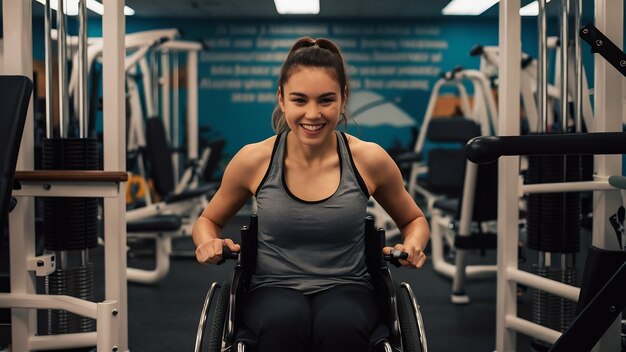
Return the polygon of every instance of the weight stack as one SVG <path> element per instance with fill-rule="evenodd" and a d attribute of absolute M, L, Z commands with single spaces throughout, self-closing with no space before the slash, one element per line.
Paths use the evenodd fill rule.
<path fill-rule="evenodd" d="M 94 278 L 93 267 L 85 253 L 98 245 L 98 199 L 78 197 L 51 197 L 43 199 L 43 225 L 44 247 L 47 251 L 54 251 L 57 259 L 57 269 L 45 279 L 46 294 L 67 295 L 86 300 L 93 301 L 94 291 Z M 42 168 L 48 170 L 99 170 L 97 139 L 46 139 L 43 143 Z M 50 310 L 48 316 L 48 334 L 57 334 L 95 331 L 95 320 L 59 310 Z"/>
<path fill-rule="evenodd" d="M 564 255 L 572 256 L 579 252 L 580 245 L 582 198 L 580 192 L 565 192 L 561 193 L 533 193 L 528 196 L 527 242 L 528 248 L 544 253 L 558 253 L 557 257 Z M 582 157 L 578 155 L 571 156 L 530 156 L 525 184 L 569 182 L 582 181 L 583 177 L 582 164 Z M 567 327 L 575 317 L 575 302 L 535 289 L 533 296 L 533 309 L 532 316 L 534 322 L 558 331 L 565 331 Z M 577 272 L 575 266 L 569 267 L 551 267 L 549 263 L 543 266 L 535 265 L 535 271 L 537 275 L 572 285 L 575 284 Z"/>
<path fill-rule="evenodd" d="M 528 247 L 537 251 L 556 253 L 577 253 L 580 248 L 581 216 L 581 192 L 569 192 L 567 193 L 549 193 L 541 194 L 533 193 L 528 196 Z M 581 156 L 530 156 L 526 180 L 527 184 L 582 181 L 582 169 Z"/>
<path fill-rule="evenodd" d="M 533 289 L 532 321 L 557 331 L 564 332 L 576 316 L 576 302 L 537 289 Z M 576 280 L 576 268 L 554 269 L 544 266 L 535 266 L 535 274 L 547 278 L 565 283 L 570 285 L 574 285 Z"/>
<path fill-rule="evenodd" d="M 85 265 L 79 266 L 67 269 L 57 269 L 52 275 L 46 276 L 46 294 L 66 295 L 92 301 L 94 294 L 94 278 L 93 266 L 90 262 Z M 48 333 L 53 335 L 74 332 L 86 332 L 95 330 L 95 320 L 77 315 L 63 310 L 49 310 Z"/>

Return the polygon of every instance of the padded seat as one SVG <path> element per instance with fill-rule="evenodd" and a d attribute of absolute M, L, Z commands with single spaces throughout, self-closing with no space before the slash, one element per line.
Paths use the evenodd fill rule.
<path fill-rule="evenodd" d="M 220 184 L 216 183 L 207 184 L 201 185 L 196 188 L 187 190 L 183 192 L 175 194 L 169 194 L 164 197 L 163 201 L 168 204 L 173 203 L 184 200 L 191 199 L 207 194 L 218 191 L 217 190 Z"/>
<path fill-rule="evenodd" d="M 159 215 L 154 217 L 144 218 L 127 222 L 127 232 L 157 232 L 164 231 L 169 232 L 178 230 L 182 226 L 182 222 L 181 217 L 174 215 Z"/>
<path fill-rule="evenodd" d="M 450 214 L 454 214 L 458 211 L 459 203 L 459 199 L 453 198 L 455 199 L 447 198 L 443 198 L 435 201 L 434 205 L 434 208 L 440 209 L 445 212 Z"/>

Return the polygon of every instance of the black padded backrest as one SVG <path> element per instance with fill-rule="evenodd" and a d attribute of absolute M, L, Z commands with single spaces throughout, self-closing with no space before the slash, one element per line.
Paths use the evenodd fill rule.
<path fill-rule="evenodd" d="M 226 142 L 224 139 L 216 139 L 218 140 L 209 141 L 206 146 L 210 148 L 210 153 L 202 176 L 205 182 L 209 182 L 214 181 L 214 175 L 217 168 L 221 159 Z"/>
<path fill-rule="evenodd" d="M 497 219 L 498 185 L 498 162 L 488 164 L 480 165 L 479 164 L 475 187 L 475 194 L 473 208 L 473 214 L 472 221 L 488 221 Z M 460 215 L 463 198 L 461 193 L 458 211 Z"/>
<path fill-rule="evenodd" d="M 470 139 L 481 135 L 481 130 L 480 125 L 473 121 L 463 117 L 455 116 L 456 117 L 444 118 L 433 118 L 428 125 L 426 135 L 429 140 L 435 142 L 457 142 L 465 144 Z"/>
<path fill-rule="evenodd" d="M 0 232 L 4 228 L 8 214 L 12 189 L 18 154 L 20 146 L 29 103 L 33 88 L 33 83 L 28 77 L 22 76 L 0 76 L 0 154 L 0 199 Z"/>
<path fill-rule="evenodd" d="M 443 194 L 449 197 L 458 198 L 463 186 L 463 176 L 465 171 L 466 159 L 465 153 L 463 149 L 434 149 L 429 151 L 427 164 L 428 166 L 428 183 L 426 186 L 428 190 L 436 193 Z"/>
<path fill-rule="evenodd" d="M 175 187 L 174 176 L 174 172 L 170 148 L 167 140 L 165 130 L 162 119 L 158 117 L 151 117 L 146 120 L 146 139 L 148 158 L 150 165 L 150 175 L 154 183 L 156 191 L 162 196 L 165 196 L 173 191 Z"/>

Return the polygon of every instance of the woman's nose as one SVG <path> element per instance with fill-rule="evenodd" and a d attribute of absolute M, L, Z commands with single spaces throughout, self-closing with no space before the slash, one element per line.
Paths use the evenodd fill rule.
<path fill-rule="evenodd" d="M 310 106 L 307 110 L 305 116 L 305 117 L 310 118 L 317 118 L 321 117 L 321 112 L 318 106 Z"/>

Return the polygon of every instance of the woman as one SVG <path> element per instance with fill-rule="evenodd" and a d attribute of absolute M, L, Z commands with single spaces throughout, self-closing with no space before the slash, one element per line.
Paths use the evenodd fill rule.
<path fill-rule="evenodd" d="M 194 226 L 193 233 L 197 260 L 202 263 L 215 263 L 220 261 L 223 245 L 236 253 L 241 248 L 230 239 L 222 237 L 222 229 L 251 196 L 255 196 L 258 208 L 258 256 L 256 270 L 252 277 L 244 311 L 244 323 L 259 339 L 259 351 L 359 351 L 369 350 L 369 336 L 378 319 L 373 288 L 364 260 L 364 220 L 370 194 L 385 208 L 403 234 L 403 242 L 394 248 L 408 253 L 408 259 L 400 262 L 406 267 L 420 268 L 426 259 L 423 251 L 428 241 L 429 231 L 426 219 L 404 187 L 401 175 L 395 163 L 382 148 L 336 130 L 338 124 L 346 122 L 345 111 L 349 93 L 344 61 L 337 45 L 326 39 L 302 38 L 295 43 L 284 63 L 278 80 L 277 105 L 271 120 L 277 135 L 260 142 L 244 146 L 232 159 L 225 171 L 221 186 Z M 393 248 L 385 247 L 383 251 L 389 254 Z"/>

